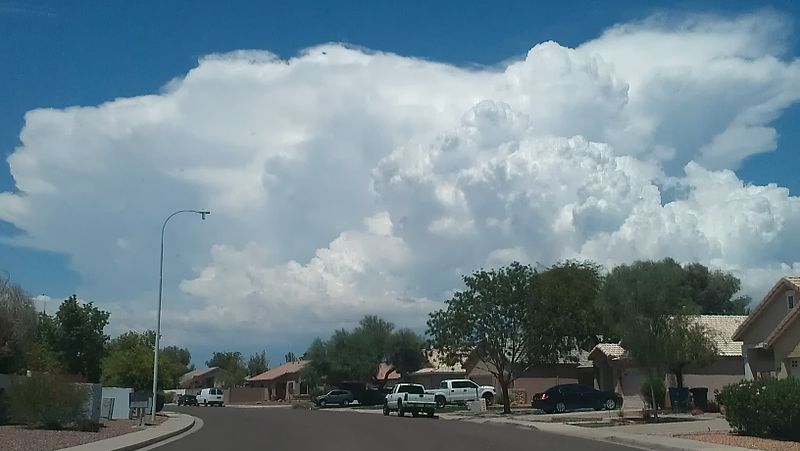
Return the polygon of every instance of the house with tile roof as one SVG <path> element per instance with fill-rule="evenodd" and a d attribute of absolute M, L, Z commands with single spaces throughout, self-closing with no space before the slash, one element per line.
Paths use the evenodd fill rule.
<path fill-rule="evenodd" d="M 308 364 L 309 360 L 298 360 L 285 363 L 277 367 L 268 370 L 260 374 L 248 378 L 244 381 L 248 387 L 266 388 L 266 391 L 264 395 L 266 400 L 289 400 L 295 397 L 309 396 L 309 386 L 302 380 L 301 373 L 302 369 Z"/>
<path fill-rule="evenodd" d="M 780 378 L 791 377 L 800 377 L 800 315 L 800 306 L 798 306 L 798 295 L 800 295 L 800 277 L 784 277 L 774 285 L 747 318 L 737 329 L 733 335 L 733 339 L 741 343 L 744 376 L 749 379 L 761 376 L 772 376 Z"/>
<path fill-rule="evenodd" d="M 697 315 L 692 317 L 694 321 L 706 327 L 711 333 L 719 353 L 717 360 L 707 365 L 689 365 L 684 371 L 684 386 L 689 387 L 707 387 L 710 393 L 728 384 L 737 382 L 744 378 L 742 343 L 735 338 L 735 333 L 740 326 L 746 322 L 747 316 L 735 315 Z M 643 373 L 629 360 L 622 344 L 610 343 L 602 343 L 595 346 L 587 357 L 593 362 L 596 383 L 595 387 L 601 390 L 614 391 L 626 397 L 626 405 L 631 406 L 640 405 L 639 394 L 641 385 L 645 378 Z M 674 376 L 665 373 L 665 380 L 670 385 L 675 385 Z"/>
<path fill-rule="evenodd" d="M 196 389 L 222 387 L 224 383 L 227 373 L 224 369 L 217 367 L 210 367 L 208 368 L 199 368 L 188 372 L 181 376 L 179 382 L 180 388 L 191 389 Z"/>

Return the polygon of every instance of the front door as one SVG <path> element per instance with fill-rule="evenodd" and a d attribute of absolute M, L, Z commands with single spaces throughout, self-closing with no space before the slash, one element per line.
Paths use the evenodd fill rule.
<path fill-rule="evenodd" d="M 789 358 L 787 363 L 788 375 L 795 378 L 800 378 L 800 359 Z"/>

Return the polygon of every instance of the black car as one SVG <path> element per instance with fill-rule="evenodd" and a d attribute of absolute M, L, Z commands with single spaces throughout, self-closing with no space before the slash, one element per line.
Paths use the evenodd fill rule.
<path fill-rule="evenodd" d="M 177 405 L 198 406 L 197 398 L 196 395 L 188 394 L 179 395 L 177 399 Z"/>
<path fill-rule="evenodd" d="M 565 384 L 555 386 L 542 393 L 535 394 L 532 401 L 532 407 L 542 410 L 547 413 L 562 413 L 568 410 L 587 408 L 592 408 L 596 410 L 600 410 L 605 409 L 610 410 L 621 408 L 623 403 L 621 395 L 611 392 L 600 391 L 588 386 L 579 384 Z"/>
<path fill-rule="evenodd" d="M 327 405 L 337 405 L 345 406 L 354 401 L 354 396 L 352 392 L 348 390 L 335 389 L 316 397 L 312 400 L 317 406 L 324 407 Z"/>

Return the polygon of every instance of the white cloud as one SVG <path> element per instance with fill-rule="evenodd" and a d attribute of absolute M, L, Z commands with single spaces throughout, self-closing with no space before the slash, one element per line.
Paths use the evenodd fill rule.
<path fill-rule="evenodd" d="M 615 26 L 596 39 L 570 50 L 550 41 L 533 47 L 526 57 L 500 69 L 475 70 L 331 44 L 312 48 L 285 62 L 261 50 L 207 56 L 184 77 L 170 81 L 160 94 L 115 100 L 98 106 L 29 111 L 19 146 L 8 159 L 18 193 L 0 193 L 0 217 L 26 233 L 10 242 L 68 254 L 83 283 L 78 292 L 112 310 L 114 330 L 148 327 L 155 307 L 159 227 L 167 213 L 180 208 L 210 208 L 214 213 L 205 223 L 187 215 L 174 218 L 168 227 L 165 268 L 165 332 L 183 344 L 236 345 L 253 337 L 267 343 L 290 336 L 323 335 L 368 313 L 385 314 L 403 325 L 422 327 L 428 313 L 459 285 L 461 273 L 514 260 L 547 263 L 564 258 L 587 257 L 609 265 L 641 258 L 672 256 L 734 271 L 756 297 L 781 274 L 796 272 L 800 264 L 792 253 L 800 214 L 797 198 L 778 186 L 746 186 L 732 172 L 747 156 L 776 148 L 776 133 L 770 123 L 800 97 L 800 62 L 783 54 L 788 25 L 781 17 L 765 13 L 724 20 L 716 17 L 658 18 Z"/>

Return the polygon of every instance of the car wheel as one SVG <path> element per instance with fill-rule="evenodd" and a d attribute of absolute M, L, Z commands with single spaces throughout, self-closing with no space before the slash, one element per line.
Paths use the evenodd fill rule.
<path fill-rule="evenodd" d="M 487 407 L 493 404 L 494 398 L 494 397 L 492 394 L 488 393 L 484 395 L 483 398 L 485 401 Z"/>
<path fill-rule="evenodd" d="M 402 401 L 398 401 L 398 416 L 400 417 L 404 417 L 405 413 L 405 410 L 404 412 Z"/>
<path fill-rule="evenodd" d="M 206 400 L 204 400 L 204 407 L 208 407 L 208 401 Z"/>
<path fill-rule="evenodd" d="M 349 403 L 350 402 L 346 400 L 342 400 L 340 403 L 340 406 L 343 407 L 347 406 Z"/>
<path fill-rule="evenodd" d="M 388 416 L 390 415 L 390 411 L 388 405 L 389 404 L 385 404 L 383 408 L 383 414 L 384 416 Z"/>
<path fill-rule="evenodd" d="M 320 400 L 319 402 L 319 406 L 323 408 L 325 407 L 327 403 L 326 402 L 325 400 Z"/>
<path fill-rule="evenodd" d="M 436 404 L 437 408 L 444 408 L 446 405 L 446 398 L 442 396 L 437 396 L 435 399 Z"/>
<path fill-rule="evenodd" d="M 616 400 L 612 398 L 610 398 L 606 400 L 605 404 L 605 408 L 608 410 L 614 410 L 616 407 Z"/>
<path fill-rule="evenodd" d="M 435 413 L 435 411 L 433 410 L 428 410 L 426 413 L 427 417 L 429 418 L 433 418 Z"/>
<path fill-rule="evenodd" d="M 564 413 L 566 410 L 566 405 L 562 402 L 557 402 L 555 406 L 555 411 L 558 413 Z"/>
<path fill-rule="evenodd" d="M 413 418 L 417 418 L 419 416 L 419 412 L 417 411 L 412 411 L 411 413 Z"/>

